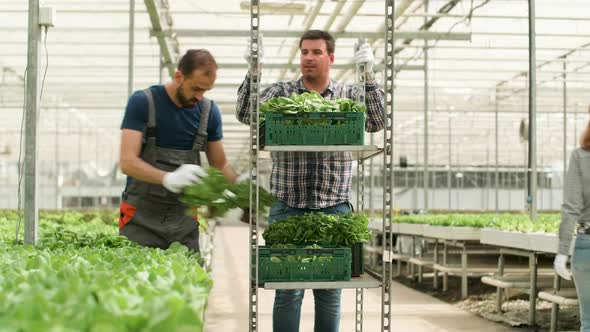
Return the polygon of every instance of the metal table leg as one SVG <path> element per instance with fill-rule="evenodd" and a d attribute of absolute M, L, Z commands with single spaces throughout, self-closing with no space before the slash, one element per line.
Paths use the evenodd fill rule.
<path fill-rule="evenodd" d="M 461 260 L 462 264 L 461 285 L 461 289 L 462 299 L 465 299 L 468 295 L 468 284 L 467 267 L 468 259 L 466 246 L 462 246 Z"/>
<path fill-rule="evenodd" d="M 530 302 L 529 323 L 531 326 L 535 325 L 536 319 L 536 310 L 537 288 L 537 256 L 534 252 L 529 255 L 530 279 Z"/>
<path fill-rule="evenodd" d="M 498 312 L 502 312 L 502 306 L 503 298 L 502 300 L 503 294 L 503 289 L 499 287 L 497 289 L 497 296 L 496 309 Z M 504 270 L 505 258 L 504 256 L 501 252 L 498 261 L 498 277 L 502 277 L 504 274 Z"/>
<path fill-rule="evenodd" d="M 433 270 L 433 289 L 437 290 L 439 286 L 438 283 L 439 283 L 438 276 L 438 270 L 434 269 Z M 438 239 L 435 239 L 434 251 L 433 258 L 433 262 L 435 265 L 438 264 Z"/>

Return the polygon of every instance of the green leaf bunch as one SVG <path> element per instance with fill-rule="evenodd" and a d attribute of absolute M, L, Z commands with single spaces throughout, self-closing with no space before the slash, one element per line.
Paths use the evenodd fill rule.
<path fill-rule="evenodd" d="M 321 213 L 308 213 L 298 216 L 292 216 L 272 223 L 263 233 L 263 237 L 268 245 L 284 244 L 307 245 L 315 244 L 323 246 L 331 245 L 338 246 L 351 246 L 355 243 L 362 242 L 367 242 L 370 238 L 370 232 L 368 228 L 368 220 L 366 216 L 358 214 L 350 213 L 342 215 L 327 214 Z"/>

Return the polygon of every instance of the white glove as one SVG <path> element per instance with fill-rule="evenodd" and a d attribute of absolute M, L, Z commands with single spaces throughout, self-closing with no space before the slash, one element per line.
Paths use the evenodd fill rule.
<path fill-rule="evenodd" d="M 252 46 L 250 38 L 247 40 L 247 44 L 243 54 L 244 59 L 246 60 L 249 66 L 250 68 L 251 66 L 251 61 L 252 63 L 251 55 L 251 51 L 250 51 Z M 258 44 L 259 49 L 258 54 L 258 64 L 260 65 L 264 63 L 264 55 L 263 40 L 261 35 L 259 35 Z"/>
<path fill-rule="evenodd" d="M 362 64 L 366 65 L 365 66 L 365 72 L 372 72 L 375 59 L 374 55 L 368 43 L 365 43 L 360 46 L 359 50 L 355 53 L 354 58 L 355 62 L 357 65 Z"/>
<path fill-rule="evenodd" d="M 554 264 L 554 268 L 557 274 L 566 280 L 571 280 L 572 274 L 567 268 L 566 266 L 568 258 L 566 255 L 559 254 L 555 257 Z"/>
<path fill-rule="evenodd" d="M 237 183 L 250 179 L 250 174 L 248 173 L 243 173 L 239 175 L 235 181 Z"/>
<path fill-rule="evenodd" d="M 192 184 L 201 182 L 200 177 L 204 177 L 208 175 L 201 166 L 192 164 L 184 164 L 174 171 L 166 173 L 163 179 L 162 184 L 165 188 L 172 192 L 176 193 L 180 193 L 184 187 Z"/>

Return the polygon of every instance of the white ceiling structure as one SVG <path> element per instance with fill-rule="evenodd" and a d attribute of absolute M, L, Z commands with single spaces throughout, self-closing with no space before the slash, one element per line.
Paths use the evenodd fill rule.
<path fill-rule="evenodd" d="M 395 155 L 407 155 L 410 162 L 423 161 L 424 147 L 424 36 L 441 40 L 428 40 L 428 152 L 430 165 L 447 165 L 451 140 L 452 164 L 485 165 L 494 163 L 495 138 L 494 111 L 499 111 L 499 162 L 503 165 L 523 165 L 525 147 L 518 138 L 520 119 L 527 117 L 528 23 L 527 0 L 429 0 L 427 6 L 423 0 L 397 0 L 397 64 L 403 64 L 396 77 L 395 114 Z M 48 67 L 44 83 L 40 127 L 42 159 L 75 160 L 79 159 L 115 163 L 118 154 L 119 128 L 128 96 L 129 0 L 47 0 L 42 5 L 54 7 L 57 13 L 56 27 L 49 29 L 46 41 L 47 53 L 42 49 L 42 73 L 48 56 Z M 542 165 L 561 166 L 563 154 L 564 63 L 566 63 L 567 147 L 571 149 L 587 121 L 587 111 L 590 101 L 590 2 L 581 0 L 536 0 L 537 94 L 538 158 Z M 378 63 L 383 59 L 384 0 L 302 0 L 268 1 L 261 0 L 260 28 L 264 36 L 265 64 L 261 84 L 298 78 L 298 38 L 305 29 L 325 29 L 337 35 L 335 64 L 331 74 L 334 80 L 354 82 L 353 49 L 358 37 L 364 35 L 371 41 Z M 224 140 L 228 156 L 234 161 L 246 155 L 248 127 L 237 122 L 234 115 L 237 90 L 246 72 L 246 63 L 242 57 L 250 30 L 249 1 L 237 0 L 200 1 L 194 0 L 169 0 L 169 11 L 157 0 L 148 0 L 156 3 L 162 21 L 172 23 L 163 29 L 169 46 L 177 45 L 181 55 L 189 48 L 207 48 L 216 57 L 219 67 L 216 87 L 207 94 L 219 104 L 223 112 Z M 0 151 L 0 158 L 16 161 L 23 106 L 23 76 L 27 61 L 27 1 L 3 0 L 0 4 Z M 135 6 L 133 89 L 139 89 L 168 80 L 167 71 L 160 71 L 160 48 L 144 1 L 137 0 Z"/>

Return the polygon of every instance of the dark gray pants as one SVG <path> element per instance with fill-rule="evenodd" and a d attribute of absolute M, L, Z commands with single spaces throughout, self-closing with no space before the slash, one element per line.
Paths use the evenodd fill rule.
<path fill-rule="evenodd" d="M 193 216 L 187 215 L 186 205 L 179 203 L 162 203 L 136 197 L 130 197 L 122 202 L 120 212 L 119 234 L 125 236 L 130 240 L 144 246 L 166 249 L 174 242 L 178 242 L 186 246 L 193 251 L 199 252 L 199 239 L 198 222 Z"/>

